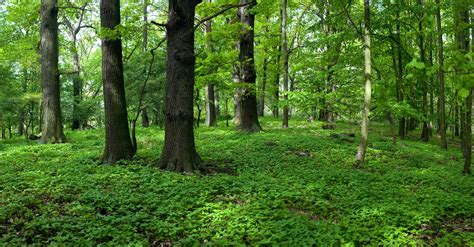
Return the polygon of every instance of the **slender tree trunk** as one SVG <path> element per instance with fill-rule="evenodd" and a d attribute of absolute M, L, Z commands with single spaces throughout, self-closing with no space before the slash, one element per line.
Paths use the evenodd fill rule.
<path fill-rule="evenodd" d="M 233 97 L 234 108 L 234 112 L 233 123 L 235 128 L 240 128 L 241 122 L 241 104 L 242 90 L 240 87 L 241 79 L 241 75 L 240 66 L 234 65 L 233 70 L 233 82 L 238 85 L 235 89 Z M 239 49 L 239 45 L 237 45 L 237 49 Z"/>
<path fill-rule="evenodd" d="M 217 117 L 215 103 L 215 87 L 213 82 L 208 82 L 206 86 L 206 115 L 205 124 L 210 127 L 216 127 L 217 125 Z M 211 35 L 212 29 L 212 22 L 208 20 L 205 24 L 205 32 L 206 36 Z M 213 52 L 212 38 L 208 38 L 207 48 L 209 53 Z M 213 73 L 215 69 L 214 65 L 211 65 L 212 69 L 212 73 Z M 213 0 L 207 0 L 210 4 Z"/>
<path fill-rule="evenodd" d="M 460 107 L 455 102 L 454 109 L 454 132 L 453 139 L 456 136 L 460 136 L 459 125 L 459 111 Z"/>
<path fill-rule="evenodd" d="M 443 38 L 443 34 L 441 26 L 440 2 L 440 0 L 436 0 L 437 8 L 436 13 L 438 40 L 438 47 L 439 45 L 438 51 L 439 73 L 439 95 L 438 99 L 439 103 L 439 132 L 441 137 L 441 141 L 440 145 L 442 149 L 447 149 L 446 130 L 446 124 L 445 101 L 445 84 L 444 63 L 444 59 Z"/>
<path fill-rule="evenodd" d="M 396 80 L 397 86 L 397 99 L 400 104 L 404 101 L 403 89 L 402 91 L 403 83 L 403 67 L 402 46 L 401 35 L 400 14 L 400 5 L 399 7 L 398 5 L 399 9 L 397 12 L 397 38 L 398 42 L 397 53 L 397 63 L 398 67 L 397 82 Z M 399 135 L 401 139 L 405 139 L 405 132 L 406 134 L 405 126 L 406 124 L 405 117 L 401 117 L 399 120 Z"/>
<path fill-rule="evenodd" d="M 27 106 L 26 104 L 25 106 L 21 107 L 19 115 L 19 120 L 18 135 L 21 136 L 24 134 L 25 130 L 25 124 L 26 118 L 25 113 Z M 28 73 L 27 69 L 24 69 L 23 71 L 24 79 L 22 85 L 22 91 L 23 93 L 27 93 L 28 81 Z"/>
<path fill-rule="evenodd" d="M 159 164 L 160 168 L 172 171 L 190 173 L 200 169 L 202 161 L 196 150 L 195 146 L 193 124 L 193 88 L 195 83 L 194 72 L 195 61 L 194 44 L 194 27 L 195 7 L 202 1 L 198 0 L 169 0 L 169 7 L 168 22 L 166 26 L 167 32 L 167 74 L 165 128 L 165 138 L 164 145 Z"/>
<path fill-rule="evenodd" d="M 279 114 L 279 102 L 280 78 L 280 64 L 281 56 L 282 46 L 278 46 L 278 52 L 276 60 L 276 64 L 277 68 L 275 81 L 274 84 L 275 93 L 274 94 L 274 99 L 273 106 L 274 104 L 273 111 L 273 116 L 276 118 L 278 118 Z"/>
<path fill-rule="evenodd" d="M 240 16 L 241 22 L 245 28 L 244 29 L 240 37 L 240 41 L 239 45 L 240 49 L 241 80 L 245 85 L 240 101 L 241 103 L 241 121 L 239 129 L 245 132 L 257 132 L 262 130 L 258 119 L 257 108 L 257 103 L 255 91 L 255 87 L 256 83 L 256 75 L 254 57 L 254 32 L 255 14 L 249 9 L 256 5 L 256 1 L 255 3 L 240 8 L 239 14 Z M 241 4 L 249 3 L 252 0 L 241 0 Z"/>
<path fill-rule="evenodd" d="M 76 48 L 74 48 L 75 52 L 73 54 L 73 68 L 76 73 L 73 78 L 73 95 L 74 99 L 73 110 L 72 130 L 76 130 L 80 128 L 81 119 L 80 118 L 80 112 L 79 114 L 80 109 L 82 85 L 82 80 L 80 76 L 80 64 L 79 55 L 77 52 Z"/>
<path fill-rule="evenodd" d="M 281 14 L 282 12 L 281 21 L 282 46 L 283 52 L 283 85 L 285 106 L 283 107 L 282 124 L 282 128 L 288 128 L 289 114 L 288 99 L 288 95 L 289 71 L 289 63 L 287 41 L 287 0 L 282 0 L 282 9 Z"/>
<path fill-rule="evenodd" d="M 266 57 L 263 62 L 262 81 L 260 88 L 259 98 L 258 107 L 258 116 L 264 116 L 265 112 L 265 93 L 266 89 L 267 77 L 268 59 Z"/>
<path fill-rule="evenodd" d="M 49 143 L 62 143 L 67 141 L 63 132 L 63 127 L 61 119 L 60 94 L 60 85 L 58 67 L 58 23 L 57 19 L 58 9 L 58 5 L 57 0 L 42 0 L 41 15 L 41 80 L 43 97 L 42 102 L 43 111 L 42 114 L 42 134 L 40 142 L 44 144 Z"/>
<path fill-rule="evenodd" d="M 105 148 L 103 158 L 103 163 L 112 164 L 120 160 L 131 159 L 134 155 L 136 150 L 134 148 L 131 141 L 128 122 L 124 84 L 122 56 L 122 45 L 120 37 L 106 37 L 102 38 L 102 75 L 104 96 L 105 126 Z M 120 0 L 101 0 L 100 5 L 100 11 L 101 27 L 104 29 L 113 30 L 120 25 Z"/>
<path fill-rule="evenodd" d="M 365 33 L 364 32 L 365 60 L 365 82 L 364 105 L 364 109 L 361 127 L 361 139 L 360 143 L 356 157 L 356 166 L 359 166 L 363 164 L 365 160 L 365 156 L 368 143 L 369 122 L 369 118 L 371 99 L 372 88 L 371 75 L 371 55 L 370 18 L 370 5 L 369 0 L 364 0 L 364 21 L 365 25 L 364 29 Z"/>
<path fill-rule="evenodd" d="M 428 113 L 428 99 L 427 97 L 428 93 L 428 89 L 427 82 L 425 74 L 425 69 L 423 68 L 422 74 L 419 82 L 422 86 L 422 110 L 424 119 L 423 120 L 423 124 L 422 133 L 421 137 L 424 142 L 429 142 L 429 136 Z M 422 63 L 426 64 L 425 48 L 424 39 L 424 26 L 423 28 L 424 15 L 422 12 L 418 24 L 418 39 L 419 45 L 420 59 Z M 423 0 L 418 0 L 418 5 L 423 8 Z"/>
<path fill-rule="evenodd" d="M 143 3 L 143 20 L 144 24 L 143 31 L 143 53 L 147 53 L 148 43 L 148 12 L 149 0 L 144 0 Z M 150 119 L 149 117 L 147 108 L 144 108 L 141 113 L 142 121 L 142 127 L 146 128 L 150 126 Z M 146 94 L 146 91 L 142 92 Z"/>
<path fill-rule="evenodd" d="M 219 119 L 221 115 L 221 111 L 219 101 L 220 103 L 220 94 L 218 90 L 216 90 L 214 91 L 215 97 L 215 103 L 216 115 L 217 119 Z"/>
<path fill-rule="evenodd" d="M 265 114 L 265 100 L 266 92 L 267 76 L 267 72 L 269 61 L 270 60 L 266 57 L 265 57 L 263 62 L 262 75 L 262 79 L 261 84 L 259 90 L 260 88 L 258 103 L 258 116 L 264 116 Z M 267 24 L 265 24 L 265 33 L 269 32 L 268 26 L 269 18 L 267 15 L 266 20 Z M 266 53 L 268 52 L 265 48 L 264 52 Z"/>

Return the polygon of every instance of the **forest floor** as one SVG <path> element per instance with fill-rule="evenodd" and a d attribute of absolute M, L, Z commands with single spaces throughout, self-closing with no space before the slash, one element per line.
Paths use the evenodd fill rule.
<path fill-rule="evenodd" d="M 237 133 L 231 128 L 221 127 L 213 129 L 205 127 L 196 129 L 197 148 L 210 171 L 205 175 L 182 175 L 158 170 L 155 165 L 163 144 L 163 131 L 157 128 L 139 129 L 139 149 L 136 159 L 111 166 L 99 164 L 103 146 L 103 129 L 66 133 L 70 143 L 58 145 L 42 145 L 17 139 L 0 141 L 0 245 L 68 243 L 73 244 L 138 244 L 157 246 L 177 244 L 261 245 L 278 243 L 288 245 L 390 245 L 423 244 L 474 245 L 474 177 L 462 175 L 462 156 L 456 143 L 452 143 L 449 151 L 441 151 L 436 143 L 423 143 L 418 138 L 418 132 L 393 146 L 386 126 L 373 124 L 367 158 L 368 163 L 361 169 L 351 168 L 358 145 L 359 127 L 353 124 L 338 123 L 336 130 L 323 130 L 320 122 L 290 121 L 290 129 L 282 130 L 279 122 L 270 118 L 263 118 L 264 132 L 252 135 Z M 355 138 L 340 133 L 357 133 Z"/>

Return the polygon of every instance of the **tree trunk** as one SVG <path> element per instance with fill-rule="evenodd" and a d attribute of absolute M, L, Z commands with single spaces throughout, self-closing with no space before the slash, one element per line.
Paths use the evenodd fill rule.
<path fill-rule="evenodd" d="M 265 112 L 265 95 L 267 79 L 267 74 L 268 60 L 266 57 L 263 62 L 263 69 L 262 82 L 260 88 L 259 98 L 258 107 L 258 116 L 264 116 Z"/>
<path fill-rule="evenodd" d="M 240 66 L 234 65 L 233 70 L 233 82 L 238 85 L 235 89 L 234 92 L 233 98 L 234 108 L 234 112 L 233 123 L 235 128 L 240 128 L 241 122 L 241 101 L 242 89 L 240 88 L 241 78 L 241 71 Z M 239 49 L 239 43 L 236 48 Z"/>
<path fill-rule="evenodd" d="M 149 127 L 150 120 L 149 118 L 147 109 L 143 109 L 141 114 L 142 120 L 142 127 L 146 128 Z"/>
<path fill-rule="evenodd" d="M 279 100 L 280 80 L 280 64 L 281 56 L 282 46 L 278 46 L 278 52 L 276 60 L 277 71 L 276 72 L 276 78 L 274 84 L 275 94 L 274 92 L 273 112 L 273 116 L 276 118 L 278 118 L 279 114 Z"/>
<path fill-rule="evenodd" d="M 464 120 L 462 131 L 462 147 L 464 159 L 464 164 L 463 173 L 467 174 L 471 174 L 472 149 L 472 113 L 473 93 L 473 89 L 470 85 L 470 83 L 467 83 L 469 93 L 466 99 L 465 98 L 464 106 L 461 111 L 461 115 L 463 116 Z M 459 48 L 464 55 L 469 52 L 469 40 L 470 40 L 468 28 L 464 28 L 459 31 L 458 38 L 458 42 Z M 459 12 L 459 16 L 460 22 L 462 27 L 467 27 L 469 24 L 469 10 L 464 6 L 460 7 Z M 468 73 L 468 71 L 465 72 Z"/>
<path fill-rule="evenodd" d="M 41 15 L 41 81 L 43 97 L 42 102 L 43 111 L 42 116 L 42 134 L 40 142 L 44 144 L 51 143 L 62 143 L 67 141 L 63 132 L 63 127 L 61 119 L 60 94 L 60 87 L 58 67 L 58 24 L 57 17 L 58 11 L 57 0 L 42 0 Z"/>
<path fill-rule="evenodd" d="M 445 101 L 445 85 L 444 62 L 443 38 L 443 36 L 441 25 L 440 4 L 440 0 L 436 0 L 437 7 L 436 14 L 436 21 L 438 37 L 438 44 L 439 46 L 438 51 L 439 73 L 439 95 L 438 99 L 439 103 L 439 132 L 441 137 L 441 141 L 440 145 L 442 149 L 447 149 L 446 130 L 446 124 Z"/>
<path fill-rule="evenodd" d="M 240 36 L 239 48 L 240 52 L 240 70 L 241 80 L 245 85 L 242 91 L 242 94 L 240 99 L 241 109 L 241 121 L 240 126 L 238 129 L 245 132 L 257 132 L 262 130 L 258 119 L 257 108 L 257 102 L 255 90 L 256 80 L 256 74 L 254 56 L 254 34 L 255 14 L 249 10 L 257 3 L 253 3 L 239 9 L 239 14 L 241 22 L 244 27 Z M 250 2 L 250 0 L 241 0 L 241 4 L 245 4 Z"/>
<path fill-rule="evenodd" d="M 149 6 L 148 0 L 144 0 L 143 5 L 143 20 L 144 24 L 143 33 L 143 52 L 145 53 L 147 52 L 148 42 L 148 4 Z M 146 127 L 145 128 L 150 126 L 150 118 L 149 118 L 147 108 L 143 109 L 141 113 L 142 119 L 142 127 Z M 145 91 L 142 93 L 146 93 Z"/>
<path fill-rule="evenodd" d="M 205 124 L 210 127 L 216 127 L 217 125 L 217 117 L 215 103 L 215 87 L 213 82 L 208 82 L 206 86 L 206 115 Z M 208 20 L 205 24 L 205 32 L 206 36 L 211 35 L 212 29 L 212 22 Z M 209 54 L 213 53 L 212 41 L 209 37 L 208 39 L 207 48 Z M 212 69 L 211 73 L 215 72 L 214 71 L 214 65 L 211 65 Z M 210 4 L 213 0 L 207 0 Z"/>
<path fill-rule="evenodd" d="M 28 131 L 26 130 L 25 129 L 26 114 L 25 112 L 28 105 L 27 105 L 20 107 L 19 120 L 18 135 L 21 136 L 26 132 Z M 24 80 L 22 84 L 22 91 L 23 93 L 27 93 L 28 81 L 28 73 L 27 69 L 25 69 L 23 70 Z"/>
<path fill-rule="evenodd" d="M 288 100 L 288 96 L 289 70 L 289 63 L 287 41 L 287 0 L 282 0 L 283 2 L 282 6 L 281 27 L 282 40 L 283 58 L 283 82 L 284 98 L 285 104 L 283 109 L 282 122 L 282 128 L 288 128 L 289 114 Z"/>
<path fill-rule="evenodd" d="M 361 139 L 360 143 L 356 157 L 356 166 L 359 166 L 363 164 L 365 160 L 365 156 L 368 143 L 369 122 L 369 118 L 371 99 L 372 88 L 371 81 L 371 49 L 370 26 L 370 5 L 369 0 L 364 0 L 364 21 L 365 25 L 364 30 L 365 31 L 364 36 L 365 55 L 364 59 L 365 63 L 365 82 L 364 105 L 364 109 L 361 127 Z"/>
<path fill-rule="evenodd" d="M 73 111 L 72 130 L 76 130 L 80 128 L 80 125 L 81 121 L 79 112 L 80 110 L 82 82 L 80 75 L 80 64 L 79 55 L 76 49 L 78 48 L 74 48 L 73 59 L 73 68 L 76 73 L 73 78 L 73 99 L 74 97 Z"/>
<path fill-rule="evenodd" d="M 419 82 L 422 86 L 422 110 L 424 119 L 423 120 L 423 124 L 422 133 L 421 137 L 424 142 L 429 142 L 429 134 L 428 111 L 428 99 L 427 97 L 428 93 L 428 89 L 427 82 L 425 74 L 425 69 L 423 68 L 422 74 Z M 424 39 L 424 33 L 423 24 L 424 16 L 422 12 L 418 24 L 419 29 L 418 32 L 418 37 L 420 57 L 422 64 L 426 64 L 425 48 Z M 423 8 L 423 0 L 418 0 L 418 5 Z"/>
<path fill-rule="evenodd" d="M 131 159 L 134 155 L 136 150 L 134 148 L 131 141 L 128 122 L 124 84 L 122 56 L 122 45 L 120 37 L 112 36 L 102 38 L 102 75 L 104 96 L 105 126 L 105 149 L 103 157 L 103 163 L 112 164 L 120 160 L 124 160 Z M 100 10 L 101 28 L 109 30 L 113 30 L 120 25 L 120 0 L 101 0 L 100 5 Z"/>
<path fill-rule="evenodd" d="M 400 14 L 400 6 L 398 6 L 399 8 L 397 12 L 397 39 L 398 43 L 397 52 L 397 60 L 398 70 L 396 83 L 397 85 L 397 100 L 400 104 L 404 101 L 403 90 L 402 91 L 403 84 L 403 67 L 402 46 L 401 35 Z M 405 126 L 406 124 L 405 117 L 401 117 L 399 120 L 399 135 L 401 139 L 405 139 L 405 132 L 406 134 Z"/>
<path fill-rule="evenodd" d="M 195 145 L 193 129 L 193 88 L 195 83 L 194 72 L 195 61 L 194 44 L 194 25 L 195 7 L 202 1 L 198 0 L 169 0 L 169 9 L 168 22 L 166 26 L 167 32 L 167 50 L 168 54 L 167 73 L 166 101 L 165 128 L 165 138 L 164 145 L 159 164 L 160 168 L 178 172 L 192 173 L 201 168 L 202 161 L 196 150 Z"/>

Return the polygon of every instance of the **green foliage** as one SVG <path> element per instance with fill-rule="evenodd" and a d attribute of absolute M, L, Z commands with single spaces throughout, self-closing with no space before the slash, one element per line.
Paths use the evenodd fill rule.
<path fill-rule="evenodd" d="M 187 245 L 344 245 L 460 245 L 474 245 L 474 235 L 469 231 L 474 209 L 472 177 L 460 175 L 461 155 L 454 151 L 440 151 L 434 143 L 428 144 L 407 140 L 392 146 L 388 137 L 375 133 L 384 133 L 382 124 L 371 129 L 371 144 L 368 150 L 369 162 L 363 169 L 357 170 L 351 168 L 355 146 L 351 140 L 336 139 L 320 128 L 322 123 L 292 120 L 291 129 L 281 130 L 279 121 L 262 119 L 266 131 L 255 135 L 242 135 L 226 128 L 208 129 L 197 129 L 196 138 L 198 150 L 208 167 L 221 172 L 198 176 L 189 176 L 161 171 L 155 167 L 163 142 L 163 132 L 155 128 L 139 129 L 139 152 L 135 160 L 111 166 L 99 165 L 103 141 L 102 130 L 66 133 L 71 141 L 67 144 L 46 146 L 29 143 L 13 144 L 19 140 L 0 142 L 0 243 L 8 245 L 26 244 L 53 245 L 123 245 L 127 244 L 142 245 L 169 243 Z M 339 123 L 337 133 L 356 130 L 358 126 Z"/>

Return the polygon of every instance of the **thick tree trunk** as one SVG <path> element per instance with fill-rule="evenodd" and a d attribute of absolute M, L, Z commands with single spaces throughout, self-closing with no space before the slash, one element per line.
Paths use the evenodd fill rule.
<path fill-rule="evenodd" d="M 369 0 L 364 0 L 364 21 L 365 25 L 364 29 L 365 31 L 364 35 L 365 57 L 365 82 L 364 105 L 364 109 L 361 127 L 361 139 L 360 143 L 356 157 L 356 166 L 359 166 L 363 164 L 365 160 L 365 156 L 368 143 L 369 122 L 369 118 L 371 99 L 372 88 L 371 75 L 371 53 L 370 22 L 370 5 Z"/>
<path fill-rule="evenodd" d="M 289 114 L 288 99 L 288 95 L 289 71 L 289 63 L 287 41 L 287 0 L 283 0 L 282 6 L 281 27 L 282 40 L 283 58 L 283 85 L 285 106 L 283 107 L 282 124 L 282 128 L 288 128 Z"/>
<path fill-rule="evenodd" d="M 165 140 L 163 149 L 159 163 L 160 168 L 178 172 L 192 173 L 201 168 L 202 161 L 195 148 L 193 128 L 193 89 L 195 81 L 194 76 L 195 57 L 194 48 L 194 25 L 195 7 L 202 1 L 198 0 L 169 0 L 169 9 L 168 22 L 166 26 L 167 30 L 167 50 L 168 54 L 166 100 L 165 133 Z"/>
<path fill-rule="evenodd" d="M 439 103 L 439 132 L 441 137 L 441 141 L 440 145 L 442 149 L 447 149 L 446 130 L 446 124 L 445 101 L 445 85 L 444 62 L 443 38 L 443 36 L 441 25 L 440 4 L 440 0 L 436 0 L 437 7 L 436 14 L 436 21 L 438 37 L 438 51 L 439 73 L 439 95 L 438 99 Z"/>
<path fill-rule="evenodd" d="M 217 125 L 217 117 L 215 103 L 215 87 L 213 82 L 208 82 L 206 86 L 206 115 L 205 124 L 210 127 L 216 127 Z M 208 20 L 205 24 L 205 32 L 206 36 L 211 35 L 212 29 L 212 22 Z M 207 47 L 209 53 L 213 53 L 212 41 L 209 37 Z M 212 74 L 214 71 L 214 65 L 211 65 L 212 69 Z M 210 4 L 213 0 L 207 0 Z"/>
<path fill-rule="evenodd" d="M 122 45 L 120 37 L 114 36 L 102 38 L 102 75 L 104 96 L 105 126 L 105 148 L 103 158 L 103 162 L 109 164 L 115 163 L 120 160 L 125 160 L 130 159 L 135 155 L 135 150 L 132 144 L 130 136 L 127 113 L 124 84 L 122 56 Z M 101 28 L 109 30 L 113 30 L 120 25 L 120 0 L 101 0 L 100 5 L 100 10 Z"/>
<path fill-rule="evenodd" d="M 254 31 L 255 17 L 254 13 L 249 10 L 257 3 L 254 3 L 240 8 L 239 13 L 241 22 L 244 27 L 240 36 L 239 50 L 240 50 L 241 81 L 245 84 L 240 100 L 241 104 L 241 121 L 239 129 L 245 132 L 257 132 L 262 130 L 258 119 L 257 108 L 257 101 L 255 92 L 256 78 L 256 74 L 254 56 Z M 241 4 L 249 3 L 252 0 L 241 0 Z"/>
<path fill-rule="evenodd" d="M 463 116 L 462 141 L 462 147 L 464 158 L 464 164 L 463 173 L 467 174 L 471 174 L 472 150 L 472 115 L 473 93 L 473 88 L 469 86 L 469 94 L 464 103 L 464 107 L 461 108 L 461 115 Z M 459 48 L 463 54 L 467 54 L 469 51 L 469 42 L 470 44 L 469 29 L 465 28 L 460 30 L 458 36 L 458 42 Z M 469 25 L 469 9 L 463 6 L 459 10 L 459 18 L 461 23 L 461 26 L 466 27 Z"/>
<path fill-rule="evenodd" d="M 60 87 L 58 67 L 58 24 L 57 17 L 58 11 L 57 0 L 42 0 L 41 13 L 41 81 L 43 97 L 42 100 L 42 106 L 43 110 L 42 115 L 42 134 L 40 142 L 44 144 L 49 143 L 62 143 L 67 141 L 63 132 L 63 127 L 61 119 L 60 96 Z"/>

